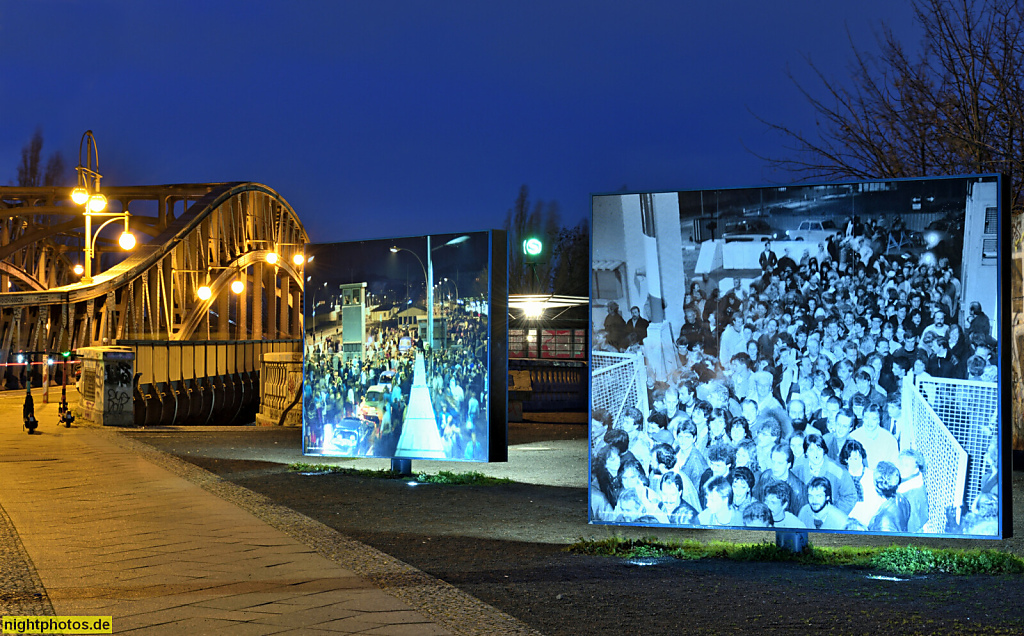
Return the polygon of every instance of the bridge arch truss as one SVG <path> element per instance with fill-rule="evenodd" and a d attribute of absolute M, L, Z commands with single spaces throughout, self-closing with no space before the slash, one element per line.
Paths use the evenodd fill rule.
<path fill-rule="evenodd" d="M 309 239 L 295 211 L 278 193 L 261 183 L 237 183 L 120 187 L 103 187 L 114 212 L 129 210 L 132 232 L 145 236 L 131 253 L 121 252 L 112 237 L 101 237 L 97 243 L 97 272 L 89 284 L 78 281 L 72 267 L 82 259 L 84 220 L 81 208 L 70 202 L 70 188 L 38 187 L 0 187 L 0 325 L 0 364 L 17 351 L 54 352 L 126 341 L 253 340 L 301 339 L 302 265 L 294 265 L 292 259 Z M 210 285 L 213 297 L 203 302 L 196 293 L 202 285 Z M 246 289 L 240 294 L 231 293 L 230 282 L 241 277 Z M 267 262 L 265 256 L 273 251 L 280 257 L 275 265 Z"/>

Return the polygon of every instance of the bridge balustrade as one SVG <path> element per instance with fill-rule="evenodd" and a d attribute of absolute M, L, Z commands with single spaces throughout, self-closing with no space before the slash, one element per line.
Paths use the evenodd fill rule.
<path fill-rule="evenodd" d="M 545 360 L 509 360 L 509 370 L 529 371 L 532 392 L 529 399 L 523 401 L 522 410 L 528 412 L 569 411 L 585 411 L 587 407 L 588 385 L 588 367 L 580 362 Z"/>
<path fill-rule="evenodd" d="M 254 423 L 260 404 L 260 362 L 264 354 L 296 352 L 301 351 L 301 340 L 279 340 L 195 341 L 159 341 L 137 340 L 118 341 L 118 345 L 132 348 L 135 352 L 136 374 L 134 385 L 134 423 L 138 426 L 162 426 L 242 425 Z"/>

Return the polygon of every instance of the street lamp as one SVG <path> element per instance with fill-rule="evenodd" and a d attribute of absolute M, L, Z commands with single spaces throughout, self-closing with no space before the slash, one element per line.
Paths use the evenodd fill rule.
<path fill-rule="evenodd" d="M 175 269 L 175 273 L 190 273 L 201 274 L 205 273 L 205 282 L 196 289 L 196 296 L 203 301 L 207 301 L 212 298 L 211 273 L 214 270 L 225 270 L 230 269 L 234 270 L 235 275 L 228 288 L 235 294 L 241 294 L 245 289 L 245 269 L 238 264 L 226 266 L 209 266 L 205 269 L 201 270 Z M 277 263 L 276 253 L 272 251 L 264 255 L 263 258 L 272 264 Z"/>
<path fill-rule="evenodd" d="M 196 290 L 196 294 L 199 299 L 204 301 L 209 300 L 212 296 L 212 289 L 210 286 L 210 273 L 215 267 L 211 266 L 206 269 L 206 282 Z M 245 283 L 243 279 L 243 272 L 241 268 L 237 268 L 237 274 L 236 279 L 231 283 L 230 288 L 233 293 L 240 294 L 245 290 Z M 263 258 L 269 265 L 275 265 L 279 262 L 280 257 L 275 248 L 272 248 L 263 254 Z M 303 262 L 301 254 L 296 254 L 292 261 L 299 265 Z M 178 272 L 202 273 L 202 270 L 180 270 L 179 268 Z"/>
<path fill-rule="evenodd" d="M 305 263 L 313 261 L 313 256 L 307 259 L 302 250 L 305 243 L 276 242 L 275 254 L 280 250 L 282 254 L 277 254 L 273 257 L 266 255 L 267 262 L 274 265 L 283 258 L 287 258 L 294 266 L 298 267 L 304 265 Z M 302 282 L 300 278 L 299 282 Z"/>
<path fill-rule="evenodd" d="M 396 246 L 392 246 L 390 249 L 391 253 L 397 253 L 401 251 L 404 251 L 412 254 L 420 265 L 424 275 L 425 279 L 427 278 L 427 270 L 421 258 L 414 252 L 406 248 L 400 248 Z"/>
<path fill-rule="evenodd" d="M 426 283 L 428 322 L 428 341 L 433 349 L 434 343 L 434 328 L 433 291 L 433 272 L 432 253 L 442 248 L 461 244 L 470 239 L 470 235 L 463 235 L 455 238 L 437 247 L 431 248 L 431 238 L 428 234 L 426 237 L 427 249 L 427 263 L 425 267 L 423 262 L 418 255 L 410 250 L 393 246 L 389 249 L 393 253 L 397 253 L 400 251 L 405 251 L 415 256 L 424 271 Z"/>
<path fill-rule="evenodd" d="M 236 278 L 230 283 L 230 288 L 233 293 L 237 295 L 242 293 L 245 289 L 245 283 L 243 271 L 241 267 L 236 267 Z"/>
<path fill-rule="evenodd" d="M 102 176 L 98 171 L 98 151 L 95 138 L 91 130 L 87 130 L 80 141 L 79 162 L 76 168 L 78 175 L 78 185 L 72 190 L 71 198 L 75 205 L 84 205 L 85 229 L 85 252 L 82 282 L 92 283 L 92 261 L 95 255 L 95 244 L 102 229 L 112 221 L 124 220 L 124 230 L 119 237 L 118 243 L 125 251 L 135 248 L 136 240 L 129 227 L 129 212 L 126 208 L 123 212 L 104 212 L 107 206 L 107 199 L 101 192 L 100 183 Z M 92 227 L 92 216 L 110 217 L 93 234 Z M 86 152 L 86 161 L 84 167 L 82 160 L 83 144 Z"/>
<path fill-rule="evenodd" d="M 455 295 L 454 299 L 456 304 L 458 304 L 459 293 L 458 290 L 457 283 L 454 279 L 450 279 L 446 277 L 442 279 L 442 283 L 450 283 L 454 287 L 455 291 Z"/>

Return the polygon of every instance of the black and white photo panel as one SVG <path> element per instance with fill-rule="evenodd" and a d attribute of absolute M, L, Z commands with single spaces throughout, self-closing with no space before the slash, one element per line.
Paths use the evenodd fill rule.
<path fill-rule="evenodd" d="M 758 188 L 593 195 L 591 296 L 591 391 L 589 520 L 605 524 L 1000 538 L 1010 536 L 1009 455 L 1012 426 L 1002 362 L 1013 348 L 1003 334 L 1012 286 L 1000 284 L 1011 271 L 1003 176 L 984 175 Z"/>

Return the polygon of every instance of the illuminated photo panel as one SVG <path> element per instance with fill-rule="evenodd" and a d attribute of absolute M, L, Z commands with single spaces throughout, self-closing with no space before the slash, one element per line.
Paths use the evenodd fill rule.
<path fill-rule="evenodd" d="M 720 190 L 597 195 L 593 196 L 591 402 L 589 519 L 604 524 L 1001 538 L 1011 535 L 1009 374 L 1010 340 L 1004 339 L 1010 303 L 1008 228 L 1004 227 L 1005 181 L 1000 175 Z"/>
<path fill-rule="evenodd" d="M 303 451 L 306 456 L 369 457 L 483 462 L 507 459 L 506 406 L 506 240 L 504 232 L 490 231 L 339 243 L 306 245 L 304 300 L 304 338 Z"/>

